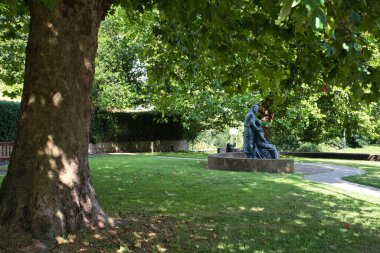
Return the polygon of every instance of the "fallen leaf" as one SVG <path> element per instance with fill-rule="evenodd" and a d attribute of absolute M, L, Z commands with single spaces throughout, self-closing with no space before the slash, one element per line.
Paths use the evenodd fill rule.
<path fill-rule="evenodd" d="M 141 248 L 142 244 L 141 246 L 142 240 L 135 240 L 134 245 L 134 247 L 139 248 Z"/>
<path fill-rule="evenodd" d="M 348 223 L 344 223 L 343 226 L 345 229 L 350 229 L 351 225 Z"/>
<path fill-rule="evenodd" d="M 137 232 L 133 232 L 134 237 L 140 239 L 141 237 Z"/>
<path fill-rule="evenodd" d="M 128 245 L 122 245 L 124 246 L 120 246 L 120 248 L 115 252 L 117 253 L 132 252 L 128 247 Z"/>
<path fill-rule="evenodd" d="M 65 243 L 66 241 L 63 237 L 59 236 L 57 236 L 56 239 L 57 244 L 60 244 L 58 245 Z"/>
<path fill-rule="evenodd" d="M 209 234 L 209 238 L 215 240 L 217 237 L 216 233 L 214 232 L 210 232 Z"/>
<path fill-rule="evenodd" d="M 168 250 L 160 245 L 156 245 L 156 247 L 158 251 L 158 252 L 162 252 L 163 253 L 167 251 Z"/>
<path fill-rule="evenodd" d="M 109 230 L 109 233 L 114 236 L 117 234 L 117 231 L 113 230 Z"/>
<path fill-rule="evenodd" d="M 152 229 L 157 231 L 158 229 L 159 231 L 159 228 L 153 224 L 150 224 L 150 228 L 152 228 Z"/>

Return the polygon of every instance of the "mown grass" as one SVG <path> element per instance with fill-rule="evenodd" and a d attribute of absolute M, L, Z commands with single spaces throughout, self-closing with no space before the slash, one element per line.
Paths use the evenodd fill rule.
<path fill-rule="evenodd" d="M 341 165 L 345 165 L 357 168 L 362 170 L 366 173 L 362 175 L 345 177 L 344 179 L 348 181 L 370 186 L 380 188 L 380 162 L 374 161 L 364 161 L 350 160 L 328 159 L 302 158 L 294 157 L 295 161 L 314 162 L 329 163 Z M 207 159 L 208 154 L 204 153 L 184 152 L 171 152 L 169 153 L 157 153 L 149 154 L 147 155 L 160 156 L 175 157 L 188 158 Z M 375 151 L 380 154 L 380 147 L 373 145 L 360 149 L 356 149 L 358 153 L 364 152 L 362 153 L 370 152 L 370 150 Z"/>
<path fill-rule="evenodd" d="M 302 179 L 299 175 L 259 173 L 246 173 L 205 170 L 206 161 L 147 155 L 110 155 L 90 158 L 91 172 L 98 199 L 105 211 L 118 222 L 119 227 L 104 234 L 95 234 L 83 232 L 68 236 L 53 252 L 192 252 L 379 252 L 380 238 L 380 205 L 349 197 L 343 194 L 329 191 Z"/>
<path fill-rule="evenodd" d="M 333 152 L 350 153 L 365 153 L 376 154 L 380 154 L 380 145 L 370 145 L 360 148 L 355 148 L 337 149 L 330 149 L 322 150 L 328 152 Z"/>
<path fill-rule="evenodd" d="M 177 237 L 176 242 L 166 246 L 176 252 L 212 252 L 216 251 L 235 252 L 251 252 L 255 251 L 276 252 L 377 252 L 380 244 L 380 206 L 324 190 L 304 180 L 300 176 L 294 175 L 259 173 L 242 173 L 205 170 L 206 161 L 186 160 L 149 156 L 110 156 L 91 159 L 93 181 L 101 204 L 111 216 L 123 218 L 130 213 L 142 212 L 150 217 L 165 216 L 173 217 L 179 221 L 191 223 L 198 229 L 187 231 Z"/>

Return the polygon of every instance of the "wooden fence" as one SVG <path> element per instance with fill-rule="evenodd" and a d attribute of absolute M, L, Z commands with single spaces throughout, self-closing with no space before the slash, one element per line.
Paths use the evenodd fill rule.
<path fill-rule="evenodd" d="M 10 159 L 10 157 L 13 147 L 13 142 L 0 142 L 0 161 L 5 161 Z"/>

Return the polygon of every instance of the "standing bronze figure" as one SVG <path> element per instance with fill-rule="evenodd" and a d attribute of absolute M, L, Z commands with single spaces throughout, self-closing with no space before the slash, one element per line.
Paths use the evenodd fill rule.
<path fill-rule="evenodd" d="M 244 133 L 243 146 L 243 150 L 246 155 L 246 158 L 253 158 L 254 150 L 255 150 L 254 135 L 254 131 L 256 116 L 254 114 L 258 112 L 259 106 L 256 104 L 254 104 L 251 110 L 246 114 L 244 122 Z"/>
<path fill-rule="evenodd" d="M 266 159 L 278 159 L 279 157 L 278 153 L 276 149 L 275 145 L 271 144 L 266 140 L 262 126 L 261 121 L 257 119 L 255 115 L 259 110 L 259 106 L 256 104 L 254 104 L 251 110 L 246 114 L 244 122 L 244 138 L 243 151 L 247 158 Z"/>

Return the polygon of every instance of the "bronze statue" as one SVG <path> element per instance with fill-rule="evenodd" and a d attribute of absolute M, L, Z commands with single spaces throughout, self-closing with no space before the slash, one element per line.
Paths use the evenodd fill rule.
<path fill-rule="evenodd" d="M 260 120 L 256 119 L 255 113 L 258 113 L 259 107 L 256 103 L 252 108 L 247 114 L 244 121 L 244 139 L 243 150 L 247 158 L 266 159 L 278 159 L 279 157 L 278 153 L 276 149 L 275 145 L 269 143 L 265 138 L 263 128 Z"/>
<path fill-rule="evenodd" d="M 254 104 L 251 110 L 246 114 L 244 122 L 244 127 L 243 150 L 246 155 L 247 159 L 253 157 L 254 151 L 254 129 L 256 117 L 254 114 L 258 112 L 259 106 L 256 104 Z"/>

